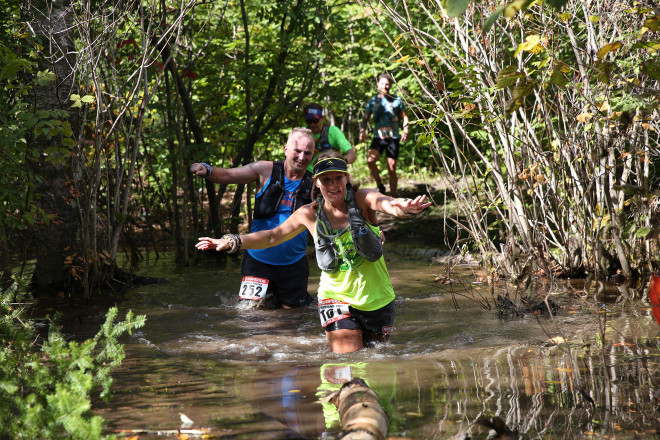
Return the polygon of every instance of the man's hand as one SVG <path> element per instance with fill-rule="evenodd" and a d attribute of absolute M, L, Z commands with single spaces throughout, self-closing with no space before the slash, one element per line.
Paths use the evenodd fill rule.
<path fill-rule="evenodd" d="M 194 175 L 203 177 L 207 177 L 208 171 L 205 165 L 201 163 L 193 163 L 190 168 L 190 172 Z"/>

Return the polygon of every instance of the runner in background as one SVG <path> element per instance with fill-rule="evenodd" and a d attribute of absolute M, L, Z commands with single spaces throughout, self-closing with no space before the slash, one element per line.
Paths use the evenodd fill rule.
<path fill-rule="evenodd" d="M 319 153 L 331 148 L 341 153 L 348 164 L 353 163 L 357 158 L 356 152 L 338 127 L 329 124 L 323 114 L 323 108 L 320 104 L 314 103 L 310 103 L 303 108 L 306 125 L 312 132 L 316 142 L 314 158 L 308 168 L 309 172 L 313 171 L 313 165 L 317 158 Z"/>
<path fill-rule="evenodd" d="M 405 106 L 400 98 L 389 93 L 391 87 L 392 79 L 388 74 L 383 74 L 378 77 L 378 88 L 379 94 L 369 100 L 366 106 L 363 126 L 360 130 L 359 140 L 364 143 L 367 139 L 366 126 L 372 114 L 374 118 L 374 132 L 367 158 L 367 163 L 372 177 L 376 183 L 379 191 L 384 194 L 386 189 L 381 180 L 377 162 L 385 150 L 389 176 L 390 195 L 395 198 L 397 193 L 398 178 L 396 172 L 396 166 L 399 154 L 400 143 L 405 142 L 408 136 L 409 119 L 405 111 Z"/>

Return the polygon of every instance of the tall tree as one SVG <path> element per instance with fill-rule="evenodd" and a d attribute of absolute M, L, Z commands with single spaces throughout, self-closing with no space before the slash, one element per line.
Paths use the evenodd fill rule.
<path fill-rule="evenodd" d="M 48 223 L 43 218 L 36 221 L 33 230 L 35 234 L 34 241 L 37 260 L 33 281 L 38 290 L 63 290 L 68 287 L 73 288 L 71 268 L 66 266 L 66 259 L 81 251 L 79 232 L 80 226 L 74 204 L 71 203 L 76 182 L 80 179 L 80 165 L 75 156 L 68 156 L 72 142 L 66 136 L 79 129 L 78 113 L 67 113 L 69 97 L 74 91 L 75 47 L 71 30 L 73 22 L 73 6 L 71 2 L 52 2 L 45 0 L 22 3 L 23 17 L 37 42 L 41 45 L 42 52 L 36 77 L 44 77 L 44 81 L 38 81 L 29 98 L 34 129 L 26 134 L 26 149 L 33 152 L 28 163 L 30 172 L 37 177 L 39 182 L 35 188 L 35 201 L 40 210 L 51 218 Z M 48 130 L 46 126 L 39 127 L 39 119 L 48 119 L 58 115 L 67 121 L 67 125 L 59 124 L 63 129 Z"/>

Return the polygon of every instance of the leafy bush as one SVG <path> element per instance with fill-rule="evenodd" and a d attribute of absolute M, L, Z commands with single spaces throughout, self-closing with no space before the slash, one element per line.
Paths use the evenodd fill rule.
<path fill-rule="evenodd" d="M 91 410 L 91 396 L 96 393 L 105 400 L 109 399 L 112 380 L 111 371 L 119 365 L 125 356 L 123 346 L 117 341 L 120 336 L 144 325 L 146 316 L 135 316 L 129 310 L 124 321 L 115 322 L 118 312 L 116 306 L 108 310 L 105 323 L 94 337 L 81 343 L 69 341 L 51 324 L 47 341 L 38 337 L 34 322 L 24 318 L 23 307 L 18 303 L 12 303 L 13 292 L 6 291 L 1 294 L 0 307 L 0 439 L 97 439 L 102 437 L 102 418 L 94 415 Z"/>

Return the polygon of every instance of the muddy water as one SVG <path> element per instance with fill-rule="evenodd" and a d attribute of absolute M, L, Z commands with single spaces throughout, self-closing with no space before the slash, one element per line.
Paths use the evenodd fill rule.
<path fill-rule="evenodd" d="M 390 343 L 356 353 L 340 355 L 329 352 L 314 306 L 296 310 L 251 310 L 239 307 L 240 264 L 231 261 L 222 268 L 212 260 L 176 273 L 170 260 L 145 261 L 141 275 L 167 278 L 167 284 L 136 287 L 119 307 L 147 315 L 147 326 L 125 339 L 127 358 L 115 375 L 114 397 L 109 404 L 98 403 L 95 410 L 107 420 L 106 431 L 142 438 L 177 438 L 178 429 L 190 436 L 236 439 L 330 439 L 341 429 L 334 407 L 320 399 L 352 377 L 361 377 L 376 391 L 390 419 L 389 436 L 415 439 L 486 438 L 489 430 L 475 423 L 480 416 L 501 418 L 511 430 L 520 432 L 523 438 L 561 439 L 566 438 L 646 438 L 655 435 L 658 415 L 654 393 L 659 386 L 660 329 L 635 290 L 624 291 L 632 300 L 622 302 L 619 289 L 602 285 L 599 292 L 585 292 L 578 286 L 541 284 L 533 286 L 537 293 L 546 293 L 562 307 L 554 319 L 531 315 L 502 319 L 494 308 L 493 295 L 504 293 L 515 296 L 515 287 L 502 284 L 494 288 L 478 281 L 484 277 L 475 266 L 457 265 L 445 285 L 435 280 L 446 273 L 446 265 L 404 255 L 388 249 L 388 265 L 397 296 L 395 326 Z M 310 293 L 314 293 L 318 284 L 319 272 L 311 263 Z M 193 421 L 183 424 L 181 413 Z"/>

